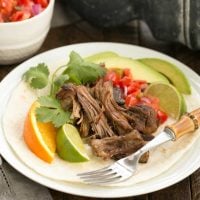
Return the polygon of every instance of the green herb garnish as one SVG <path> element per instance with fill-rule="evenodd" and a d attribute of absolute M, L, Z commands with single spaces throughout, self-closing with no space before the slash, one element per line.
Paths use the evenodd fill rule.
<path fill-rule="evenodd" d="M 55 127 L 59 127 L 66 123 L 71 123 L 72 121 L 71 117 L 70 119 L 71 114 L 72 113 L 68 111 L 64 111 L 59 101 L 55 98 L 48 96 L 42 96 L 38 98 L 38 101 L 40 105 L 41 106 L 36 109 L 36 117 L 38 121 L 45 122 L 51 122 L 53 123 Z"/>
<path fill-rule="evenodd" d="M 81 59 L 80 55 L 73 51 L 72 51 L 70 55 L 70 60 L 68 64 L 67 63 L 67 68 L 68 69 L 64 70 L 63 74 L 67 74 L 69 77 L 69 81 L 78 84 L 82 84 L 91 83 L 95 81 L 104 75 L 106 71 L 106 69 L 102 67 L 98 64 L 93 63 L 86 61 L 82 58 Z"/>
<path fill-rule="evenodd" d="M 61 86 L 63 86 L 65 82 L 69 80 L 69 76 L 66 74 L 61 74 L 60 76 L 56 77 L 52 83 L 51 88 L 50 94 L 51 96 L 55 96 L 58 91 L 60 90 Z"/>
<path fill-rule="evenodd" d="M 47 86 L 48 82 L 49 72 L 49 70 L 46 64 L 42 63 L 41 63 L 34 67 L 31 67 L 28 71 L 23 74 L 23 78 L 32 88 L 37 89 L 41 89 Z"/>
<path fill-rule="evenodd" d="M 49 70 L 47 66 L 43 62 L 34 67 L 31 67 L 27 72 L 23 74 L 23 78 L 32 88 L 37 89 L 41 89 L 45 87 L 50 83 L 50 91 L 49 95 L 39 97 L 37 101 L 39 102 L 40 106 L 36 110 L 36 116 L 38 121 L 45 122 L 52 122 L 55 127 L 59 127 L 66 123 L 72 123 L 71 115 L 71 111 L 65 111 L 62 107 L 58 99 L 56 99 L 56 94 L 60 89 L 63 84 L 67 82 L 71 82 L 77 84 L 84 84 L 91 83 L 95 81 L 106 73 L 106 69 L 97 64 L 86 61 L 82 58 L 76 52 L 72 51 L 70 54 L 70 59 L 68 64 L 58 67 L 56 71 L 54 72 L 50 81 L 49 80 Z M 63 72 L 58 75 L 56 74 L 63 68 L 64 68 Z"/>

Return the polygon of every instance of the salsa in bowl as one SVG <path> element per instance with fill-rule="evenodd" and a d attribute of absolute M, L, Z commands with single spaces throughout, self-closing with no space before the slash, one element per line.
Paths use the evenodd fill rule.
<path fill-rule="evenodd" d="M 14 10 L 11 15 L 5 14 L 4 17 L 0 16 L 0 21 L 4 18 L 5 22 L 0 23 L 0 64 L 10 64 L 17 63 L 29 57 L 35 53 L 40 48 L 44 41 L 50 28 L 51 21 L 53 13 L 54 4 L 55 0 L 49 0 L 47 6 L 41 6 L 44 4 L 37 3 L 33 4 L 33 2 L 39 2 L 39 0 L 35 0 L 33 1 L 27 0 L 28 3 L 33 6 L 27 7 L 25 6 L 18 6 L 14 8 L 9 8 Z M 0 14 L 6 13 L 5 9 L 2 9 L 2 2 L 5 0 L 0 0 Z M 7 5 L 6 10 L 9 9 Z M 22 5 L 21 3 L 16 5 Z M 38 9 L 42 7 L 42 10 Z M 37 6 L 36 9 L 34 6 Z M 12 0 L 8 2 L 12 2 Z M 18 11 L 15 9 L 19 9 Z M 30 12 L 29 14 L 28 9 Z M 19 2 L 21 1 L 16 1 Z"/>
<path fill-rule="evenodd" d="M 0 0 L 0 22 L 5 22 L 3 23 L 9 22 L 13 22 L 22 21 L 33 17 L 39 14 L 45 10 L 49 3 L 49 0 Z"/>

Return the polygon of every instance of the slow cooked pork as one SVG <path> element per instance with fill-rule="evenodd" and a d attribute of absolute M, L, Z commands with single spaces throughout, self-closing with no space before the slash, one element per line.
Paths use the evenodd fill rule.
<path fill-rule="evenodd" d="M 105 82 L 101 79 L 102 80 L 98 81 L 95 87 L 95 91 L 94 93 L 95 97 L 103 106 L 105 110 L 105 114 L 108 119 L 112 122 L 113 126 L 115 129 L 115 133 L 118 135 L 123 135 L 130 132 L 133 129 L 129 123 L 126 117 L 125 118 L 122 112 L 126 110 L 118 105 L 115 100 L 113 94 L 113 88 L 112 83 L 108 81 L 106 82 Z"/>
<path fill-rule="evenodd" d="M 159 124 L 158 120 L 156 116 L 156 113 L 154 109 L 148 106 L 144 105 L 137 105 L 133 107 L 130 107 L 128 110 L 128 115 L 130 116 L 129 120 L 133 128 L 145 134 L 151 134 L 157 130 Z"/>
<path fill-rule="evenodd" d="M 72 117 L 75 121 L 75 123 L 79 128 L 81 137 L 87 137 L 95 155 L 96 155 L 104 159 L 119 159 L 133 153 L 143 146 L 145 143 L 153 138 L 152 132 L 155 132 L 158 127 L 159 123 L 154 109 L 145 105 L 139 105 L 128 108 L 124 106 L 122 95 L 119 89 L 113 87 L 112 83 L 108 81 L 106 82 L 101 78 L 93 87 L 80 85 L 65 84 L 58 93 L 57 97 L 60 101 L 64 109 L 72 110 Z M 142 162 L 147 162 L 150 153 L 146 153 L 140 160 Z"/>
<path fill-rule="evenodd" d="M 108 137 L 101 139 L 92 139 L 90 143 L 92 147 L 94 152 L 97 156 L 101 157 L 106 160 L 111 158 L 117 160 L 126 156 L 127 156 L 136 151 L 140 148 L 146 143 L 141 136 L 137 130 L 134 130 L 129 133 L 125 135 L 121 136 L 116 136 Z M 147 162 L 148 158 L 148 153 L 140 160 L 143 162 Z"/>
<path fill-rule="evenodd" d="M 79 119 L 81 116 L 81 106 L 77 98 L 77 93 L 76 86 L 70 83 L 69 84 L 65 84 L 57 95 L 56 94 L 57 99 L 61 100 L 61 106 L 66 110 L 72 111 L 71 118 L 74 119 Z"/>
<path fill-rule="evenodd" d="M 87 88 L 87 87 L 80 85 L 81 86 L 77 86 L 77 96 L 80 103 L 90 123 L 92 131 L 93 131 L 93 138 L 101 138 L 113 136 L 115 135 L 113 131 L 109 125 L 108 124 L 107 119 L 104 114 L 104 110 L 98 103 L 90 94 Z"/>

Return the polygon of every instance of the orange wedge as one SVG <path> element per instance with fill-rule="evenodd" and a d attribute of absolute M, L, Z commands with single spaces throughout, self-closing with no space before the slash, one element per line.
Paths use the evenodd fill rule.
<path fill-rule="evenodd" d="M 56 149 L 56 143 L 55 139 L 56 133 L 56 128 L 50 123 L 45 123 L 39 122 L 36 120 L 35 111 L 39 104 L 38 102 L 34 102 L 31 107 L 28 113 L 25 121 L 23 134 L 25 142 L 33 153 L 41 159 L 46 162 L 50 163 L 53 161 Z"/>

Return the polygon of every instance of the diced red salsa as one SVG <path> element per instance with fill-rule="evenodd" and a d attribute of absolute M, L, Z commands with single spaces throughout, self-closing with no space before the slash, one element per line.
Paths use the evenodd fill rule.
<path fill-rule="evenodd" d="M 120 69 L 112 69 L 107 71 L 107 73 L 104 78 L 105 81 L 112 81 L 112 82 L 115 87 L 119 87 L 123 92 L 123 95 L 125 100 L 125 104 L 128 108 L 129 107 L 142 104 L 142 105 L 146 105 L 150 106 L 157 112 L 157 116 L 160 122 L 160 123 L 164 123 L 167 119 L 168 117 L 166 113 L 162 111 L 161 110 L 159 106 L 159 99 L 155 97 L 144 96 L 144 91 L 148 85 L 148 83 L 144 80 L 134 80 L 131 73 L 130 69 L 124 69 L 120 71 Z"/>
<path fill-rule="evenodd" d="M 13 22 L 25 20 L 35 16 L 42 12 L 48 5 L 49 4 L 49 0 L 0 0 L 0 22 Z"/>

